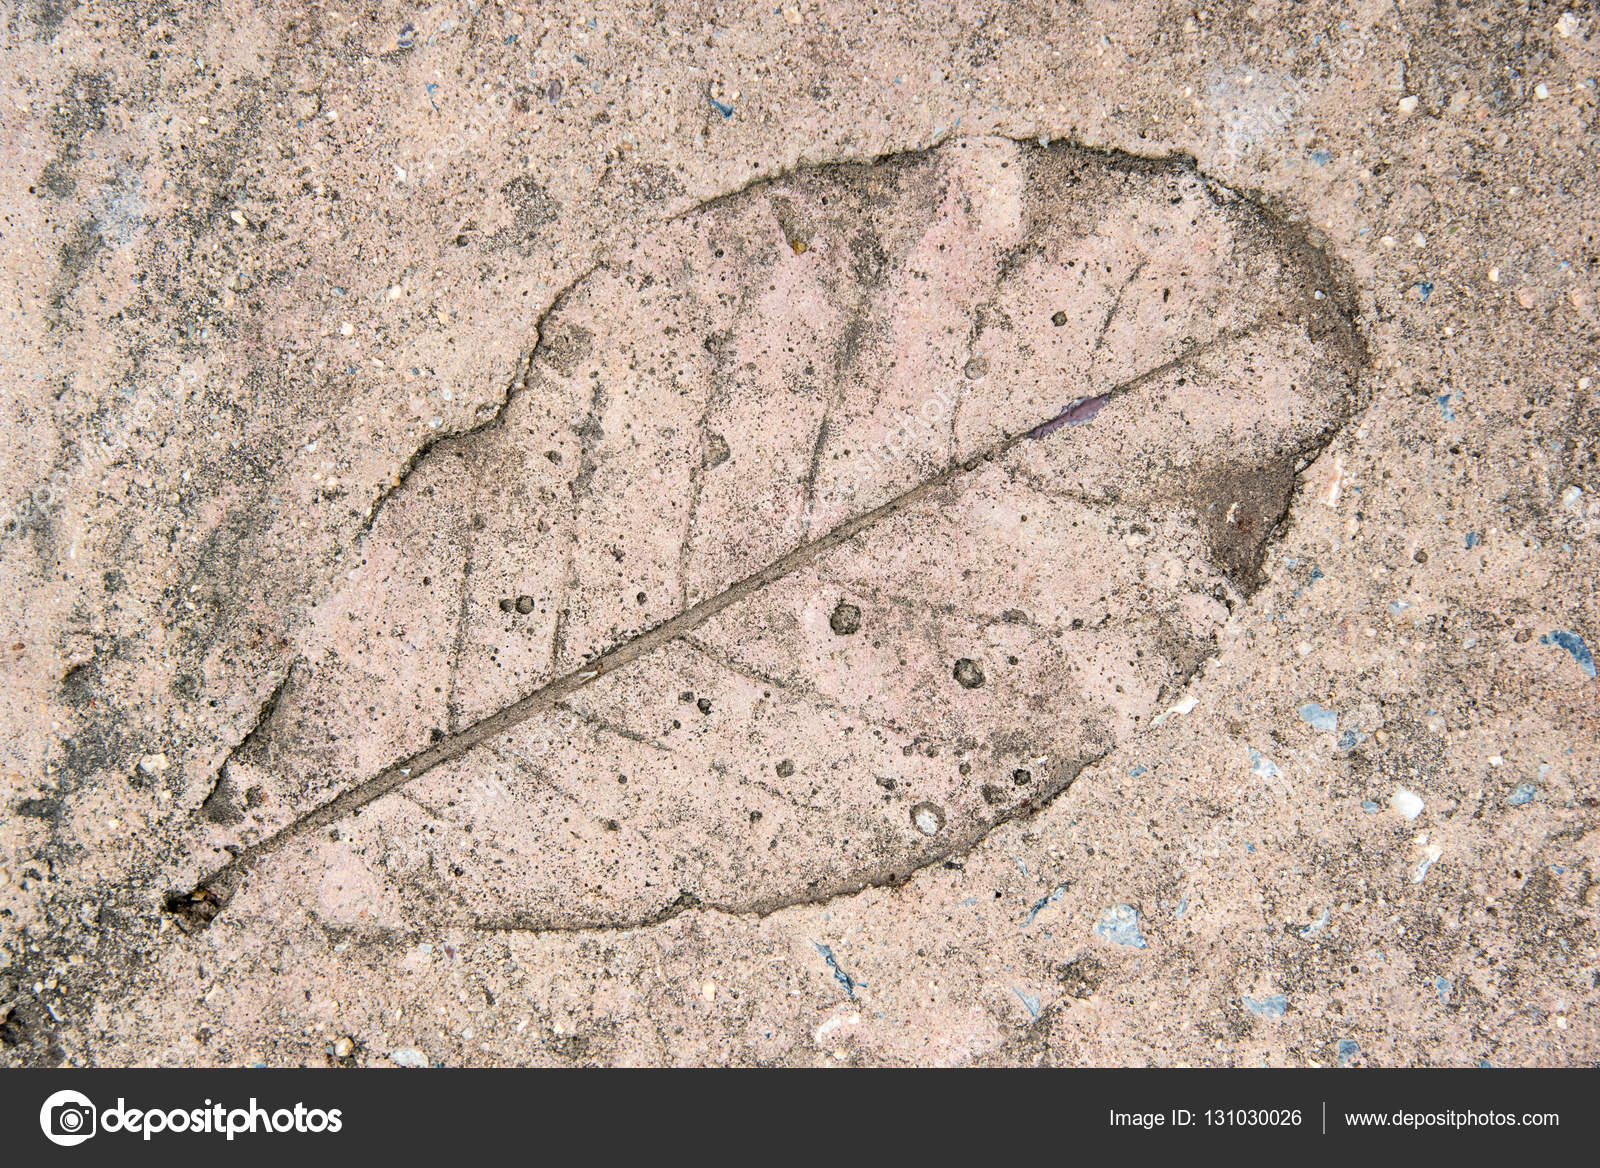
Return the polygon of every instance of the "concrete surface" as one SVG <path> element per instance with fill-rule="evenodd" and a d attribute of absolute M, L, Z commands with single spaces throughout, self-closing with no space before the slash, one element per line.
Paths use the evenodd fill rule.
<path fill-rule="evenodd" d="M 144 7 L 119 1 L 12 7 L 4 27 L 5 414 L 0 851 L 0 1056 L 9 1064 L 1578 1065 L 1600 1057 L 1600 679 L 1600 472 L 1599 17 L 1590 5 L 357 5 Z"/>

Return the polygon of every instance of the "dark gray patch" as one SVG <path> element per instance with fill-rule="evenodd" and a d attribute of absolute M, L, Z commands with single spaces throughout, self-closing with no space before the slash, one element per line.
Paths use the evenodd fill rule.
<path fill-rule="evenodd" d="M 512 210 L 513 220 L 510 225 L 502 228 L 485 241 L 485 247 L 496 250 L 517 249 L 525 256 L 531 254 L 531 246 L 544 226 L 556 219 L 559 208 L 543 186 L 529 175 L 521 175 L 502 186 L 500 193 Z"/>
<path fill-rule="evenodd" d="M 570 322 L 565 328 L 546 339 L 541 337 L 537 347 L 537 356 L 563 374 L 570 376 L 589 355 L 592 348 L 593 334 L 588 328 Z M 551 451 L 545 456 L 558 464 L 562 460 L 559 451 Z"/>
<path fill-rule="evenodd" d="M 1104 978 L 1104 967 L 1101 961 L 1093 955 L 1086 955 L 1071 961 L 1059 964 L 1055 971 L 1056 979 L 1068 996 L 1077 999 L 1089 998 L 1100 986 Z"/>
<path fill-rule="evenodd" d="M 712 432 L 707 434 L 706 449 L 704 463 L 707 468 L 713 468 L 719 466 L 728 461 L 731 456 L 731 452 L 728 442 L 721 434 Z"/>
<path fill-rule="evenodd" d="M 231 825 L 241 822 L 244 817 L 235 800 L 232 781 L 224 775 L 202 803 L 199 812 L 201 818 L 209 822 L 221 825 Z"/>
<path fill-rule="evenodd" d="M 84 219 L 78 224 L 73 233 L 61 246 L 59 253 L 59 271 L 47 301 L 52 321 L 59 321 L 60 311 L 76 289 L 103 243 L 93 219 Z"/>
<path fill-rule="evenodd" d="M 42 819 L 54 819 L 60 808 L 60 802 L 54 799 L 34 798 L 20 801 L 13 806 L 19 816 Z"/>
<path fill-rule="evenodd" d="M 860 284 L 870 287 L 880 284 L 884 279 L 889 267 L 890 257 L 875 234 L 869 229 L 861 232 L 850 240 L 849 247 L 853 257 L 852 274 Z"/>
<path fill-rule="evenodd" d="M 48 40 L 53 39 L 66 17 L 76 10 L 79 5 L 78 0 L 35 0 L 32 9 L 32 15 L 36 26 L 39 39 Z"/>

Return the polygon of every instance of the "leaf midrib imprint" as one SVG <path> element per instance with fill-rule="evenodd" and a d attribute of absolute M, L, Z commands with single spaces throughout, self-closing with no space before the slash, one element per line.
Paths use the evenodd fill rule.
<path fill-rule="evenodd" d="M 203 877 L 191 891 L 169 894 L 165 905 L 186 929 L 205 928 L 228 903 L 253 865 L 314 832 L 330 826 L 431 771 L 500 736 L 530 717 L 555 709 L 588 684 L 690 634 L 723 611 L 797 571 L 888 518 L 903 512 L 1029 440 L 1045 440 L 1088 399 L 1077 397 L 1056 414 L 999 439 L 965 459 L 951 459 L 942 468 L 890 500 L 846 520 L 820 536 L 806 540 L 777 559 L 649 629 L 628 638 L 490 714 L 345 789 L 262 840 L 236 850 L 227 862 Z M 913 861 L 889 862 L 829 883 L 737 904 L 706 904 L 690 892 L 631 922 L 549 923 L 518 913 L 460 921 L 481 928 L 554 932 L 633 927 L 662 922 L 693 908 L 762 915 L 799 904 L 821 902 L 870 887 L 901 884 L 923 869 L 969 851 L 1001 825 L 1039 812 L 1067 790 L 1078 772 L 1105 756 L 1103 752 L 1080 759 L 1075 770 L 1059 784 L 960 833 Z M 1261 331 L 1269 322 L 1260 320 L 1187 347 L 1170 359 L 1095 395 L 1104 402 L 1126 395 L 1208 353 Z M 543 341 L 543 325 L 595 269 L 591 268 L 555 297 L 539 321 L 541 335 L 513 381 L 512 392 L 524 387 L 528 368 Z M 1324 449 L 1350 418 L 1348 409 L 1312 441 L 1293 453 L 1302 465 Z M 667 220 L 683 218 L 732 196 L 725 194 Z M 479 432 L 505 417 L 503 410 L 492 420 L 457 439 Z M 1181 686 L 1187 686 L 1198 666 L 1181 677 Z M 409 464 L 414 468 L 428 450 L 426 446 Z M 759 181 L 781 181 L 782 175 Z"/>
<path fill-rule="evenodd" d="M 245 848 L 200 881 L 192 892 L 169 897 L 168 908 L 184 914 L 191 924 L 203 927 L 227 904 L 247 868 L 295 840 L 333 824 L 439 766 L 504 733 L 531 716 L 550 710 L 582 687 L 691 632 L 732 605 L 800 569 L 883 520 L 911 508 L 936 491 L 1014 449 L 1053 418 L 1001 439 L 966 459 L 951 462 L 910 489 L 808 541 L 714 595 L 614 647 L 508 705 L 345 790 L 267 838 Z M 1125 395 L 1212 350 L 1255 333 L 1260 325 L 1222 333 L 1104 392 L 1107 400 Z M 1049 802 L 1037 799 L 984 826 L 983 835 L 1024 812 L 1032 814 Z M 979 842 L 975 839 L 963 845 L 959 841 L 929 862 L 938 862 Z M 801 901 L 778 897 L 789 902 L 775 905 L 769 912 Z"/>

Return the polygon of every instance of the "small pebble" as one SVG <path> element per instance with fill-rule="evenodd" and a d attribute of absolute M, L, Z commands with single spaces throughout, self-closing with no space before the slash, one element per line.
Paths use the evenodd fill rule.
<path fill-rule="evenodd" d="M 974 689 L 981 687 L 985 681 L 985 676 L 981 667 L 976 661 L 968 658 L 961 658 L 956 661 L 952 675 L 963 688 Z"/>
<path fill-rule="evenodd" d="M 1397 787 L 1390 801 L 1390 807 L 1409 821 L 1416 819 L 1424 809 L 1425 803 L 1418 795 L 1403 787 Z"/>
<path fill-rule="evenodd" d="M 912 808 L 910 814 L 912 824 L 923 834 L 929 836 L 937 834 L 945 824 L 944 814 L 938 806 L 930 802 L 921 802 Z"/>
<path fill-rule="evenodd" d="M 795 765 L 792 760 L 784 759 L 776 764 L 775 771 L 778 777 L 783 778 L 791 777 L 795 772 Z"/>
<path fill-rule="evenodd" d="M 1120 945 L 1141 949 L 1147 947 L 1147 942 L 1139 928 L 1139 915 L 1136 909 L 1126 904 L 1117 904 L 1107 909 L 1093 930 L 1096 935 Z"/>
<path fill-rule="evenodd" d="M 1174 715 L 1185 715 L 1191 712 L 1198 705 L 1198 699 L 1193 695 L 1188 695 L 1172 705 L 1165 711 L 1155 716 L 1151 722 L 1152 726 L 1160 725 Z"/>
<path fill-rule="evenodd" d="M 1310 939 L 1327 927 L 1331 919 L 1331 908 L 1325 907 L 1317 918 L 1298 931 L 1302 939 Z"/>
<path fill-rule="evenodd" d="M 1326 708 L 1315 702 L 1309 702 L 1300 706 L 1297 711 L 1300 718 L 1312 726 L 1315 730 L 1330 732 L 1337 730 L 1338 722 L 1338 715 L 1336 711 Z"/>
<path fill-rule="evenodd" d="M 1259 1000 L 1247 995 L 1243 996 L 1241 1000 L 1247 1010 L 1255 1016 L 1272 1019 L 1284 1017 L 1287 1007 L 1287 999 L 1285 994 L 1271 994 Z"/>
<path fill-rule="evenodd" d="M 859 607 L 840 600 L 829 619 L 830 628 L 837 635 L 844 636 L 856 633 L 861 628 L 861 613 Z"/>
<path fill-rule="evenodd" d="M 533 611 L 535 603 L 534 598 L 530 596 L 524 595 L 518 597 L 515 603 L 516 610 L 519 614 L 526 615 Z"/>
<path fill-rule="evenodd" d="M 351 1056 L 355 1048 L 353 1040 L 347 1036 L 342 1036 L 333 1043 L 332 1050 L 335 1056 L 341 1058 L 347 1058 Z"/>
<path fill-rule="evenodd" d="M 1555 645 L 1566 650 L 1578 665 L 1581 671 L 1589 678 L 1595 678 L 1597 674 L 1596 663 L 1592 653 L 1581 636 L 1566 630 L 1554 630 L 1540 638 L 1541 644 Z M 1529 630 L 1522 630 L 1517 637 L 1517 641 L 1525 641 L 1530 638 L 1523 635 Z"/>

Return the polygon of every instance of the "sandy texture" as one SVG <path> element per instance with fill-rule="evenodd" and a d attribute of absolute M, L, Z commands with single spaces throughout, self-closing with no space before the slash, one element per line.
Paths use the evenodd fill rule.
<path fill-rule="evenodd" d="M 4 32 L 6 359 L 0 813 L 0 1058 L 18 1064 L 866 1064 L 1577 1065 L 1600 1058 L 1600 596 L 1599 18 L 1588 6 L 1225 6 L 267 6 L 40 5 L 10 13 Z"/>

